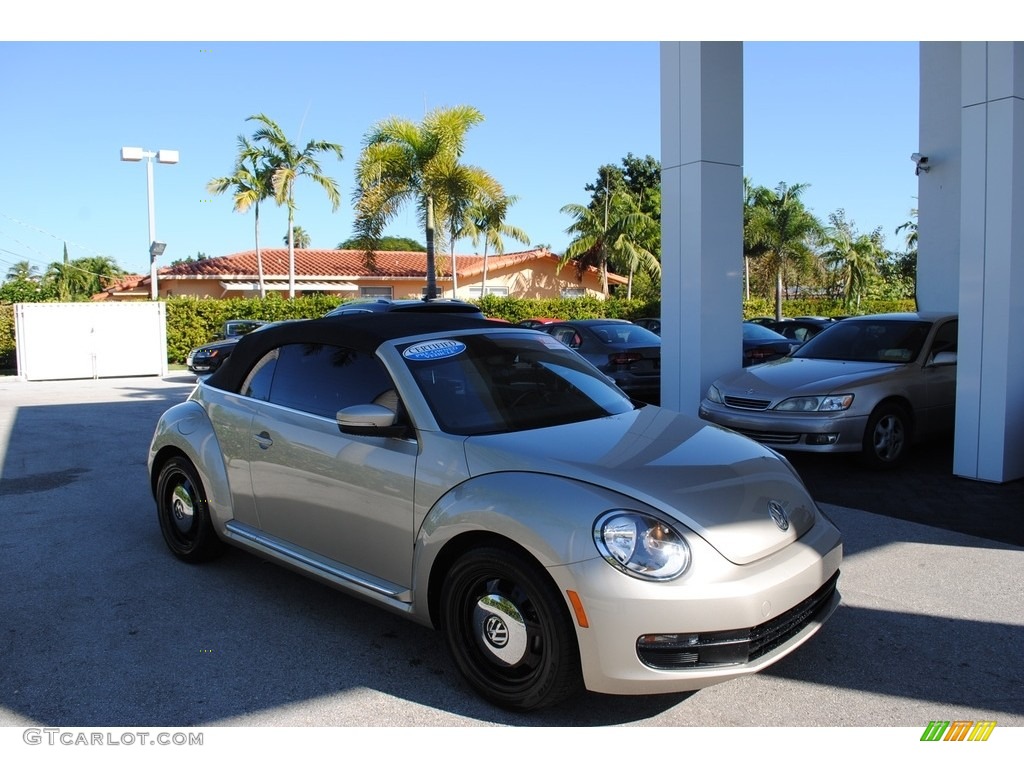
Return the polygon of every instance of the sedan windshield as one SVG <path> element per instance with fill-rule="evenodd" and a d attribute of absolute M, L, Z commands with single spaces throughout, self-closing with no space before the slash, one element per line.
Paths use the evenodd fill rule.
<path fill-rule="evenodd" d="M 468 335 L 399 346 L 400 350 L 440 427 L 447 432 L 463 435 L 489 434 L 539 428 L 599 418 L 628 411 L 634 407 L 631 401 L 602 374 L 580 357 L 549 336 L 531 332 Z"/>
<path fill-rule="evenodd" d="M 839 322 L 815 336 L 793 353 L 791 357 L 862 362 L 907 363 L 917 358 L 927 337 L 931 324 L 927 322 L 902 320 L 848 319 Z"/>

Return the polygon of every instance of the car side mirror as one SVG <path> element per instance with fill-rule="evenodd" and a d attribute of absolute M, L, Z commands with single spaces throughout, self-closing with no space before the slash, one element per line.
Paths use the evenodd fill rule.
<path fill-rule="evenodd" d="M 347 407 L 338 411 L 336 417 L 339 429 L 344 434 L 383 437 L 405 437 L 408 433 L 408 427 L 403 424 L 397 424 L 397 414 L 392 410 L 382 405 L 370 404 L 360 404 Z"/>
<path fill-rule="evenodd" d="M 954 351 L 942 351 L 935 354 L 931 362 L 931 366 L 942 366 L 955 365 L 957 362 L 957 353 Z"/>

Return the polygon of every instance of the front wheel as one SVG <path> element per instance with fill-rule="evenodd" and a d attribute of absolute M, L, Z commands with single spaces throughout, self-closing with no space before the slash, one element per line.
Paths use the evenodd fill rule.
<path fill-rule="evenodd" d="M 157 511 L 162 534 L 167 545 L 176 556 L 187 562 L 199 562 L 211 559 L 223 551 L 224 546 L 214 530 L 204 489 L 195 468 L 190 461 L 182 457 L 175 457 L 168 460 L 160 470 L 156 490 Z"/>
<path fill-rule="evenodd" d="M 869 465 L 878 468 L 895 467 L 903 461 L 909 448 L 911 435 L 910 419 L 905 409 L 893 403 L 882 403 L 871 415 L 865 433 L 862 449 L 862 456 Z"/>
<path fill-rule="evenodd" d="M 504 548 L 489 547 L 468 552 L 455 563 L 446 577 L 441 598 L 443 628 L 450 651 L 458 667 L 469 683 L 482 697 L 503 708 L 525 711 L 551 706 L 568 698 L 582 688 L 582 676 L 574 628 L 565 601 L 538 565 Z"/>

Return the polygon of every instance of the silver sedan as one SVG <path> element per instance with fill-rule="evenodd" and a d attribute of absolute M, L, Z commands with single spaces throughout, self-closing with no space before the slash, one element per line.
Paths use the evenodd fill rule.
<path fill-rule="evenodd" d="M 957 316 L 933 313 L 898 313 L 849 318 L 833 324 L 786 358 L 737 371 L 714 382 L 700 405 L 699 415 L 706 420 L 734 430 L 780 450 L 819 452 L 860 452 L 869 464 L 882 467 L 900 464 L 913 442 L 952 430 L 954 417 L 957 349 Z"/>
<path fill-rule="evenodd" d="M 344 316 L 284 324 L 244 337 L 226 364 L 161 417 L 147 460 L 160 528 L 170 551 L 185 562 L 207 561 L 232 544 L 443 632 L 455 664 L 472 688 L 495 704 L 521 711 L 551 706 L 583 688 L 617 695 L 689 691 L 764 669 L 811 638 L 837 605 L 842 541 L 785 460 L 753 441 L 657 406 L 638 407 L 586 360 L 545 333 L 456 315 L 381 313 Z"/>

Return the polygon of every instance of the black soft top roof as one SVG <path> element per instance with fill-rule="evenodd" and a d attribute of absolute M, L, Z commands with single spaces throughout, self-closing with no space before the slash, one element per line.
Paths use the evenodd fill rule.
<path fill-rule="evenodd" d="M 281 345 L 297 343 L 331 344 L 371 354 L 385 341 L 420 334 L 481 328 L 510 329 L 510 324 L 457 314 L 398 312 L 388 313 L 354 314 L 283 323 L 259 329 L 242 337 L 231 355 L 219 369 L 206 380 L 208 385 L 227 391 L 238 392 L 248 371 L 268 352 Z"/>

